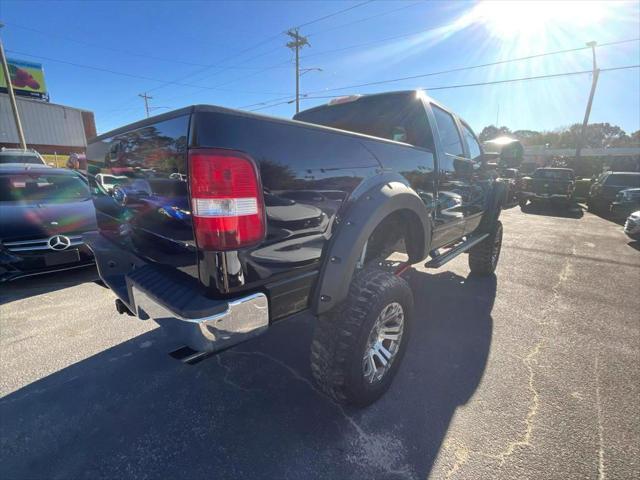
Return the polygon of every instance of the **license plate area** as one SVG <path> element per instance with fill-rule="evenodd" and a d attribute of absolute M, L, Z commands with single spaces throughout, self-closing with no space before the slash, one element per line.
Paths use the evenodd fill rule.
<path fill-rule="evenodd" d="M 71 263 L 79 262 L 80 258 L 79 252 L 76 248 L 72 250 L 56 252 L 46 253 L 44 257 L 46 267 L 47 266 L 54 266 L 66 264 Z"/>

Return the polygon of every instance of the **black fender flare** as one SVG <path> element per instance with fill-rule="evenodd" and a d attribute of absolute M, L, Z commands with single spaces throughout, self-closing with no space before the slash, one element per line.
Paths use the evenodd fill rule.
<path fill-rule="evenodd" d="M 502 208 L 507 202 L 508 191 L 506 185 L 500 182 L 494 181 L 492 184 L 490 192 L 488 192 L 485 208 L 485 212 L 478 228 L 481 232 L 490 232 L 494 225 L 499 218 Z"/>
<path fill-rule="evenodd" d="M 409 210 L 417 216 L 420 224 L 411 226 L 422 244 L 410 254 L 410 263 L 416 263 L 425 259 L 428 255 L 431 240 L 432 224 L 430 211 L 423 201 L 411 187 L 395 178 L 392 180 L 379 182 L 358 196 L 348 210 L 335 232 L 323 257 L 321 270 L 312 299 L 311 309 L 314 314 L 318 315 L 328 312 L 346 299 L 357 262 L 367 241 L 376 227 L 389 215 L 400 210 Z"/>

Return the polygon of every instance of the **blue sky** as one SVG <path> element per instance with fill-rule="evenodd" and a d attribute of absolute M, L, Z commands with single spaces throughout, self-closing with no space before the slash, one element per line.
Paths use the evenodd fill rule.
<path fill-rule="evenodd" d="M 7 24 L 1 33 L 9 57 L 42 62 L 52 102 L 94 110 L 99 133 L 144 117 L 143 100 L 136 95 L 148 90 L 155 113 L 196 103 L 255 108 L 266 106 L 260 113 L 288 117 L 294 114 L 294 104 L 269 105 L 289 100 L 295 91 L 292 52 L 285 47 L 287 28 L 311 22 L 300 29 L 312 45 L 302 51 L 302 67 L 323 69 L 309 72 L 302 77 L 301 91 L 311 97 L 427 87 L 428 93 L 460 114 L 477 130 L 497 121 L 514 129 L 548 130 L 582 121 L 591 81 L 590 75 L 451 89 L 434 90 L 430 88 L 591 69 L 591 52 L 586 50 L 373 86 L 334 90 L 342 87 L 457 68 L 584 46 L 590 39 L 602 43 L 640 38 L 640 2 L 464 2 L 372 1 L 367 3 L 330 1 L 140 2 L 25 2 L 0 0 L 0 19 Z M 590 121 L 616 123 L 629 132 L 640 129 L 640 68 L 601 73 Z M 640 42 L 635 41 L 597 49 L 599 67 L 605 68 L 640 64 Z M 66 64 L 62 61 L 124 73 L 131 77 Z M 302 102 L 303 109 L 328 101 L 312 97 Z M 314 21 L 353 6 L 350 10 Z"/>

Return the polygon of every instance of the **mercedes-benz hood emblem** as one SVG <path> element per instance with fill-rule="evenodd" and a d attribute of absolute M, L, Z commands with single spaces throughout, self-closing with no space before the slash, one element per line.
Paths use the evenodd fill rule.
<path fill-rule="evenodd" d="M 65 250 L 71 246 L 71 241 L 68 237 L 61 235 L 57 235 L 52 237 L 48 241 L 48 245 L 50 249 L 59 251 L 60 250 Z"/>

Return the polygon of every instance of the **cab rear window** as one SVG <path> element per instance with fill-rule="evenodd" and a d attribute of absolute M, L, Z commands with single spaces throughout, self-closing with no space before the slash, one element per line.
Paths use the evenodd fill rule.
<path fill-rule="evenodd" d="M 301 112 L 294 117 L 295 120 L 316 124 L 401 142 L 433 150 L 433 141 L 430 129 L 426 119 L 426 113 L 420 100 L 414 95 L 383 95 L 367 97 L 362 97 L 350 102 L 324 106 Z"/>

